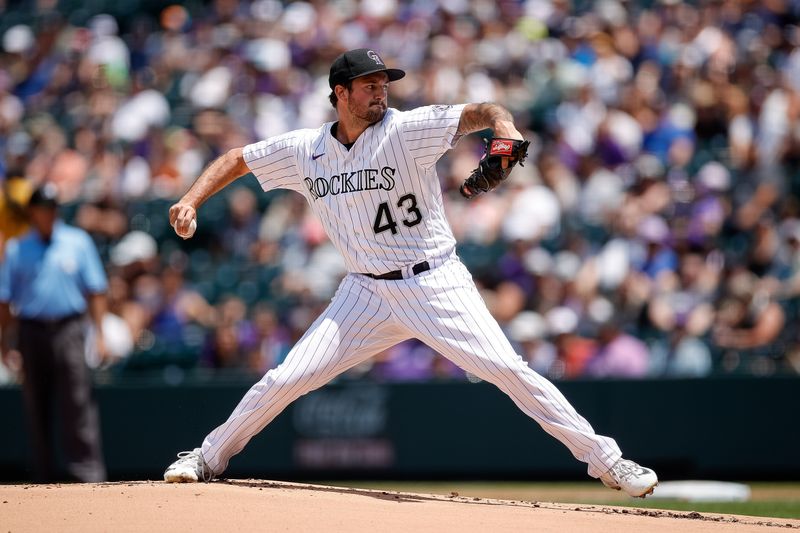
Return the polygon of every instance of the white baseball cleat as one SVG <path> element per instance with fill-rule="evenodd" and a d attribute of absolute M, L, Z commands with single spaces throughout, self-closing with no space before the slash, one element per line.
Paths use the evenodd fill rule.
<path fill-rule="evenodd" d="M 178 453 L 178 460 L 172 463 L 166 470 L 164 474 L 164 481 L 170 483 L 183 483 L 204 481 L 208 482 L 215 476 L 203 459 L 200 448 L 196 448 L 191 451 L 186 451 Z"/>
<path fill-rule="evenodd" d="M 658 483 L 658 479 L 656 474 L 653 470 L 641 466 L 630 460 L 620 459 L 599 479 L 608 487 L 617 490 L 622 490 L 633 497 L 639 497 L 643 498 L 653 493 L 654 488 Z"/>

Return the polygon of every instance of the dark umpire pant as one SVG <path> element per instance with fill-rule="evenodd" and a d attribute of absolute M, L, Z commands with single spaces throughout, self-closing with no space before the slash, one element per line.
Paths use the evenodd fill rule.
<path fill-rule="evenodd" d="M 23 390 L 36 478 L 37 482 L 50 482 L 59 480 L 53 441 L 55 427 L 60 427 L 60 439 L 69 479 L 88 483 L 106 480 L 106 471 L 102 456 L 98 410 L 93 398 L 91 373 L 85 361 L 86 325 L 82 315 L 75 315 L 56 321 L 21 319 L 19 323 L 19 350 L 22 356 L 24 373 Z"/>

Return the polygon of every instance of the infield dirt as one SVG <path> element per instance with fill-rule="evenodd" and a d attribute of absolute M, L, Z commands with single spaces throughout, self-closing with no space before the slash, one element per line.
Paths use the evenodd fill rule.
<path fill-rule="evenodd" d="M 566 533 L 581 532 L 766 532 L 782 530 L 800 530 L 800 520 L 708 514 L 588 505 L 502 500 L 471 497 L 435 495 L 254 480 L 219 480 L 211 483 L 179 485 L 150 481 L 91 484 L 13 485 L 0 486 L 0 532 L 105 532 L 198 531 L 243 533 L 251 531 L 389 533 L 401 532 L 472 533 L 519 532 L 528 531 Z"/>

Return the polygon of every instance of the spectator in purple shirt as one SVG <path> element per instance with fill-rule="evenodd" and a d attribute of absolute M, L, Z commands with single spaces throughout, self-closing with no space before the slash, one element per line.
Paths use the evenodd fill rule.
<path fill-rule="evenodd" d="M 619 325 L 613 318 L 600 326 L 597 337 L 599 344 L 598 348 L 593 357 L 588 362 L 585 369 L 585 374 L 592 377 L 603 378 L 638 378 L 643 377 L 647 374 L 649 363 L 649 350 L 644 342 L 622 331 Z"/>

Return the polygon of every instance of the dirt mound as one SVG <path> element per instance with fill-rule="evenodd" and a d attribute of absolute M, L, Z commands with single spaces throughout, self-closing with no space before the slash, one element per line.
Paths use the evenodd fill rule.
<path fill-rule="evenodd" d="M 80 532 L 111 531 L 230 531 L 355 532 L 424 532 L 483 533 L 529 531 L 560 533 L 610 531 L 618 532 L 763 532 L 800 528 L 800 520 L 775 519 L 586 505 L 501 500 L 472 497 L 432 495 L 254 480 L 221 480 L 206 484 L 169 484 L 148 481 L 93 484 L 23 485 L 0 486 L 0 529 L 11 532 L 40 531 Z"/>

